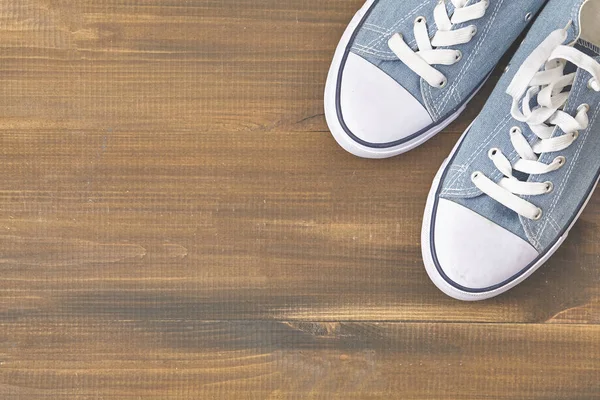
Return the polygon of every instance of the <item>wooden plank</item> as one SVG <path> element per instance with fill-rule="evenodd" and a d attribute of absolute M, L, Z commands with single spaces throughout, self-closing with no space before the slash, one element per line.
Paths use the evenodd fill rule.
<path fill-rule="evenodd" d="M 0 399 L 133 399 L 302 398 L 325 399 L 594 399 L 600 396 L 600 337 L 599 200 L 594 199 L 562 250 L 540 272 L 509 294 L 481 304 L 462 304 L 446 298 L 428 281 L 420 256 L 420 222 L 431 179 L 459 136 L 476 115 L 494 84 L 493 79 L 458 121 L 423 147 L 396 159 L 377 162 L 353 158 L 336 146 L 322 117 L 324 81 L 337 40 L 362 1 L 272 0 L 0 0 L 0 304 Z"/>
<path fill-rule="evenodd" d="M 84 318 L 74 320 L 33 318 L 0 325 L 1 347 L 0 391 L 4 398 L 153 399 L 297 399 L 520 399 L 597 399 L 600 392 L 600 327 L 585 325 L 455 324 L 417 323 L 330 323 L 259 321 L 235 322 L 170 321 L 150 319 L 125 320 Z"/>
<path fill-rule="evenodd" d="M 438 166 L 484 101 L 485 92 L 459 121 L 429 144 L 397 159 L 378 162 L 355 159 L 341 151 L 328 134 L 322 114 L 323 85 L 331 55 L 340 34 L 359 1 L 346 2 L 152 1 L 142 3 L 122 1 L 4 1 L 0 18 L 8 28 L 0 32 L 2 46 L 1 81 L 2 188 L 2 305 L 8 310 L 32 309 L 58 315 L 64 307 L 97 312 L 137 305 L 137 299 L 147 299 L 166 314 L 184 304 L 190 317 L 201 319 L 242 319 L 265 318 L 325 320 L 547 321 L 559 314 L 562 321 L 597 324 L 600 293 L 598 261 L 598 200 L 594 200 L 566 246 L 543 271 L 508 296 L 483 305 L 463 305 L 445 298 L 429 282 L 422 266 L 419 244 L 420 222 L 428 188 Z"/>

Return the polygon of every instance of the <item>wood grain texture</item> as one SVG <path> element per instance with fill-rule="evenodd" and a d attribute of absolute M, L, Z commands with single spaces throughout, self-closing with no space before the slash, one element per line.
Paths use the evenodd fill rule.
<path fill-rule="evenodd" d="M 179 398 L 286 399 L 290 398 L 329 399 L 516 399 L 596 399 L 600 386 L 596 363 L 600 356 L 599 327 L 594 325 L 479 324 L 457 323 L 329 323 L 254 321 L 143 320 L 101 319 L 48 320 L 43 318 L 26 320 L 10 324 L 11 338 L 2 341 L 10 349 L 2 355 L 4 367 L 2 392 L 20 398 L 142 398 L 158 399 Z"/>
<path fill-rule="evenodd" d="M 338 38 L 362 0 L 0 0 L 0 205 L 0 399 L 293 399 L 600 399 L 600 201 L 595 196 L 565 245 L 542 270 L 510 293 L 485 303 L 463 304 L 444 297 L 428 280 L 420 256 L 420 225 L 426 197 L 433 176 L 463 130 L 477 114 L 494 84 L 493 79 L 458 121 L 429 143 L 401 157 L 383 161 L 360 160 L 347 154 L 335 144 L 322 117 L 324 81 Z"/>

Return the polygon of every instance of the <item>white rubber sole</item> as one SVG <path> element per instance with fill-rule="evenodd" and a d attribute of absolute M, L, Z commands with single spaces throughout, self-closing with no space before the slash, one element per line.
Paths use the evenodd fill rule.
<path fill-rule="evenodd" d="M 441 179 L 448 162 L 457 150 L 464 137 L 470 129 L 468 128 L 458 142 L 451 154 L 444 162 L 434 179 L 432 187 L 428 196 L 423 222 L 421 241 L 423 259 L 426 270 L 430 278 L 437 287 L 447 295 L 455 299 L 463 301 L 479 301 L 489 299 L 497 296 L 513 288 L 528 278 L 552 257 L 561 246 L 567 238 L 571 230 L 580 217 L 591 198 L 600 180 L 596 182 L 594 188 L 590 193 L 584 204 L 564 235 L 560 238 L 546 254 L 525 273 L 518 278 L 502 287 L 486 292 L 473 293 L 460 290 L 449 283 L 440 275 L 433 259 L 430 240 L 431 236 L 431 222 L 433 215 L 433 210 Z"/>
<path fill-rule="evenodd" d="M 464 111 L 470 101 L 479 91 L 487 79 L 483 83 L 465 103 L 464 105 L 449 117 L 412 140 L 408 141 L 397 146 L 386 148 L 376 148 L 362 145 L 354 140 L 346 133 L 339 120 L 337 112 L 336 97 L 337 91 L 339 70 L 348 45 L 355 31 L 365 15 L 373 4 L 375 0 L 368 0 L 352 19 L 342 37 L 335 53 L 331 67 L 328 74 L 325 91 L 325 115 L 327 123 L 333 136 L 339 145 L 347 151 L 354 155 L 362 158 L 379 159 L 387 158 L 402 154 L 411 150 L 423 144 L 432 138 L 456 120 Z"/>

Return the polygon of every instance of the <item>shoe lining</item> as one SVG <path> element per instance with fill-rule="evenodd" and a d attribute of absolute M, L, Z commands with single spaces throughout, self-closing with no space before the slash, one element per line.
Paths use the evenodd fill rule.
<path fill-rule="evenodd" d="M 600 0 L 589 0 L 582 6 L 581 13 L 581 39 L 594 45 L 600 48 Z"/>

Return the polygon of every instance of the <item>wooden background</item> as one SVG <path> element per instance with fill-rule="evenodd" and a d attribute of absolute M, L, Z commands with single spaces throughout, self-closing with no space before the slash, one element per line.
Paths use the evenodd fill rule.
<path fill-rule="evenodd" d="M 329 63 L 341 33 L 363 0 L 0 0 L 0 399 L 600 399 L 600 198 L 595 197 L 563 248 L 540 272 L 508 294 L 487 302 L 466 305 L 443 296 L 429 281 L 422 265 L 419 240 L 422 214 L 431 179 L 462 131 L 476 115 L 494 83 L 490 83 L 459 121 L 427 144 L 406 155 L 386 161 L 361 160 L 348 155 L 335 144 L 324 122 L 322 93 Z"/>

